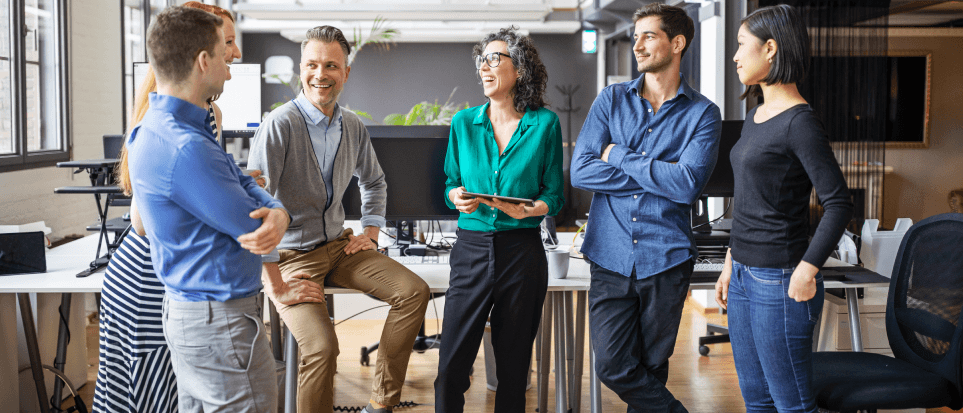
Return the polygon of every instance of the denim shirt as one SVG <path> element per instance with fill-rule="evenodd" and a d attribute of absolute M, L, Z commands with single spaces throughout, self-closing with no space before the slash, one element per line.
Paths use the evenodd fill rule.
<path fill-rule="evenodd" d="M 697 254 L 691 232 L 690 213 L 691 205 L 698 199 L 716 163 L 721 127 L 721 115 L 718 106 L 690 87 L 683 76 L 677 96 L 664 102 L 657 112 L 641 95 L 644 74 L 636 80 L 607 86 L 599 95 L 592 106 L 576 143 L 571 168 L 572 186 L 594 192 L 585 239 L 580 251 L 600 266 L 628 277 L 635 270 L 638 280 L 664 272 L 692 258 Z M 601 161 L 601 152 L 610 144 L 614 144 L 607 162 Z"/>
<path fill-rule="evenodd" d="M 141 122 L 131 133 L 127 142 L 131 179 L 138 206 L 151 246 L 151 258 L 158 276 L 173 301 L 224 301 L 256 295 L 261 289 L 261 262 L 258 256 L 242 248 L 236 237 L 257 230 L 263 221 L 249 217 L 250 212 L 261 207 L 282 208 L 282 204 L 257 185 L 253 178 L 243 173 L 217 143 L 207 120 L 207 110 L 175 97 L 150 93 L 150 108 Z"/>

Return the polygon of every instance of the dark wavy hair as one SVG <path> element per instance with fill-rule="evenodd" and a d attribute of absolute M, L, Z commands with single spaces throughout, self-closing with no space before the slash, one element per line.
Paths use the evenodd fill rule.
<path fill-rule="evenodd" d="M 508 53 L 511 57 L 511 60 L 519 75 L 514 89 L 513 100 L 516 111 L 524 113 L 527 108 L 538 109 L 549 105 L 545 97 L 548 75 L 531 38 L 517 33 L 518 27 L 511 26 L 489 34 L 482 40 L 474 46 L 472 55 L 473 59 L 483 54 L 488 44 L 494 41 L 504 41 L 507 45 Z"/>

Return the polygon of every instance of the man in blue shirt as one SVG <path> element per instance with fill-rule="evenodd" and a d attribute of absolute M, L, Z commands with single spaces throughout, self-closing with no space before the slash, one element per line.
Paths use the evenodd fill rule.
<path fill-rule="evenodd" d="M 571 169 L 572 185 L 595 193 L 590 211 L 586 237 L 581 251 L 591 261 L 590 317 L 591 337 L 596 353 L 596 368 L 600 379 L 629 405 L 629 412 L 686 412 L 685 408 L 665 387 L 668 375 L 668 359 L 672 354 L 690 278 L 695 251 L 690 224 L 690 207 L 700 194 L 716 163 L 721 124 L 719 107 L 688 86 L 680 73 L 680 61 L 694 34 L 694 25 L 683 9 L 653 3 L 636 11 L 634 53 L 642 76 L 635 80 L 606 87 L 597 97 L 584 124 L 574 152 Z"/>
<path fill-rule="evenodd" d="M 250 177 L 242 173 L 215 140 L 208 118 L 208 97 L 221 93 L 230 73 L 225 60 L 228 52 L 222 31 L 223 19 L 198 9 L 174 7 L 159 13 L 148 32 L 148 50 L 157 81 L 157 92 L 150 95 L 150 108 L 139 125 L 132 132 L 128 142 L 130 175 L 142 219 L 150 243 L 153 266 L 166 291 L 162 322 L 178 384 L 178 403 L 180 412 L 231 410 L 236 411 L 274 412 L 277 402 L 276 368 L 258 312 L 257 294 L 261 289 L 259 254 L 270 252 L 279 242 L 289 223 L 288 213 Z M 272 284 L 284 284 L 278 278 Z"/>

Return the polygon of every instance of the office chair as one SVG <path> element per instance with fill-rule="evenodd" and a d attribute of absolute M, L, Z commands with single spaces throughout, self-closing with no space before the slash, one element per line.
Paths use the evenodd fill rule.
<path fill-rule="evenodd" d="M 842 412 L 862 410 L 874 412 L 878 409 L 934 408 L 947 406 L 955 410 L 963 407 L 963 388 L 961 384 L 961 352 L 963 348 L 963 240 L 963 214 L 947 213 L 925 219 L 909 229 L 901 242 L 892 274 L 886 312 L 886 329 L 889 343 L 895 357 L 859 352 L 818 352 L 813 354 L 814 374 L 813 387 L 819 407 Z"/>
<path fill-rule="evenodd" d="M 416 337 L 412 350 L 419 353 L 423 353 L 428 350 L 439 348 L 441 343 L 441 334 L 426 335 L 425 328 L 425 323 L 423 322 L 418 334 Z M 361 357 L 360 362 L 362 366 L 370 366 L 370 353 L 378 350 L 380 342 L 377 342 L 369 346 L 365 346 L 361 347 Z M 443 293 L 431 293 L 430 300 L 446 295 Z M 368 297 L 377 298 L 370 295 Z"/>

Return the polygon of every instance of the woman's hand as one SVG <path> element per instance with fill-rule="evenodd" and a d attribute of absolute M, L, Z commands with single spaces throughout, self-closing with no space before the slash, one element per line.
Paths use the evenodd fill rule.
<path fill-rule="evenodd" d="M 727 250 L 724 266 L 715 286 L 716 294 L 716 301 L 723 309 L 727 309 L 728 292 L 732 271 L 732 264 L 730 251 Z"/>
<path fill-rule="evenodd" d="M 512 203 L 493 198 L 494 199 L 479 199 L 479 202 L 493 208 L 495 208 L 505 213 L 515 219 L 522 219 L 536 215 L 535 213 L 536 207 L 525 206 L 523 203 Z"/>
<path fill-rule="evenodd" d="M 472 214 L 478 207 L 480 202 L 478 198 L 463 198 L 462 194 L 467 190 L 463 187 L 458 187 L 449 191 L 448 195 L 451 202 L 455 205 L 457 210 L 466 214 Z"/>
<path fill-rule="evenodd" d="M 813 298 L 816 294 L 817 288 L 815 277 L 819 270 L 818 268 L 809 263 L 801 260 L 799 264 L 796 268 L 791 276 L 788 292 L 788 296 L 798 302 L 807 301 Z"/>

